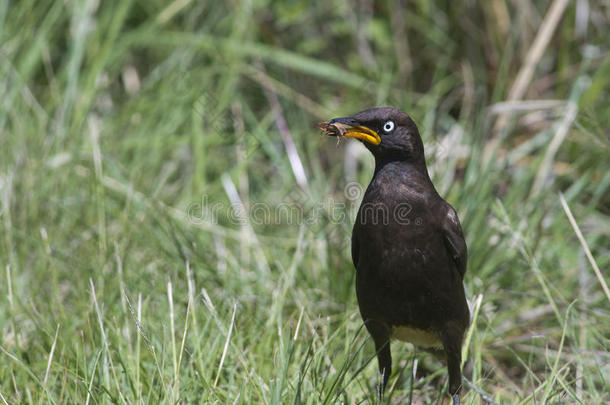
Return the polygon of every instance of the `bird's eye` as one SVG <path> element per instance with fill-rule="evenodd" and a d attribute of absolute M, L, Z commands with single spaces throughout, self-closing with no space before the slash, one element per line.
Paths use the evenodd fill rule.
<path fill-rule="evenodd" d="M 386 121 L 383 126 L 383 130 L 387 133 L 391 132 L 395 127 L 395 125 L 393 121 Z"/>

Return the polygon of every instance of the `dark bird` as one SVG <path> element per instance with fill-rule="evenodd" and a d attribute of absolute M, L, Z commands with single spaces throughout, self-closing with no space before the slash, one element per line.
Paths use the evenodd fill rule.
<path fill-rule="evenodd" d="M 469 324 L 469 310 L 464 291 L 463 280 L 467 264 L 467 248 L 456 211 L 437 192 L 429 176 L 425 161 L 423 143 L 416 125 L 408 115 L 394 108 L 375 108 L 360 112 L 352 117 L 335 118 L 319 125 L 330 135 L 358 138 L 375 157 L 375 168 L 373 177 L 365 193 L 355 221 L 352 237 L 352 258 L 356 271 L 356 292 L 362 318 L 374 342 L 382 379 L 379 392 L 382 396 L 391 372 L 392 363 L 390 345 L 391 338 L 409 342 L 424 349 L 441 352 L 446 359 L 449 377 L 449 391 L 455 405 L 460 403 L 461 375 L 461 352 L 464 334 Z"/>

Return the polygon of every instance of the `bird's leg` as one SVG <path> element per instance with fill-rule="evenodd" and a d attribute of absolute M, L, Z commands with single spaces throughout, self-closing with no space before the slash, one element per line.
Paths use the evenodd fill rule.
<path fill-rule="evenodd" d="M 441 333 L 441 338 L 444 348 L 446 356 L 449 379 L 449 393 L 452 397 L 454 405 L 459 405 L 460 401 L 461 377 L 461 352 L 462 334 L 460 333 L 454 334 L 450 333 Z"/>
<path fill-rule="evenodd" d="M 365 324 L 374 342 L 377 355 L 379 370 L 382 377 L 382 382 L 379 387 L 379 394 L 380 400 L 383 396 L 383 394 L 391 373 L 392 361 L 391 357 L 390 342 L 389 329 L 386 325 L 376 321 L 368 320 Z"/>
<path fill-rule="evenodd" d="M 382 398 L 390 376 L 391 372 L 392 363 L 389 337 L 387 338 L 375 339 L 375 346 L 377 354 L 379 368 L 382 378 L 382 382 L 379 389 L 379 394 L 380 398 Z"/>

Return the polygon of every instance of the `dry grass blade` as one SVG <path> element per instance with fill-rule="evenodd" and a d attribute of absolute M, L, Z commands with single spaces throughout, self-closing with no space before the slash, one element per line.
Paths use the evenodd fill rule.
<path fill-rule="evenodd" d="M 213 387 L 216 388 L 224 362 L 226 355 L 228 351 L 230 341 L 235 320 L 236 311 L 237 303 L 235 303 L 233 307 L 233 314 L 231 318 L 230 325 L 228 330 L 226 339 L 221 358 L 218 368 L 215 380 L 214 379 Z"/>
<path fill-rule="evenodd" d="M 55 336 L 54 339 L 49 355 L 49 357 L 45 374 L 43 381 L 43 385 L 46 386 L 47 384 L 49 374 L 54 354 L 58 336 L 59 329 L 59 325 L 58 323 L 56 330 Z"/>
<path fill-rule="evenodd" d="M 508 99 L 509 101 L 521 99 L 524 95 L 533 77 L 534 72 L 556 29 L 570 0 L 554 0 L 539 29 L 533 43 L 526 56 L 524 65 L 521 68 L 509 93 Z"/>
<path fill-rule="evenodd" d="M 543 55 L 554 33 L 570 0 L 555 0 L 546 15 L 526 56 L 523 64 L 508 94 L 507 101 L 513 101 L 522 99 L 534 75 L 535 69 Z M 496 131 L 503 127 L 506 123 L 507 115 L 500 115 L 495 126 Z"/>
<path fill-rule="evenodd" d="M 577 236 L 582 247 L 585 252 L 586 256 L 590 263 L 596 275 L 609 302 L 610 302 L 610 290 L 599 268 L 577 223 L 562 193 L 559 194 L 560 201 L 565 212 L 573 229 Z"/>
<path fill-rule="evenodd" d="M 306 172 L 298 152 L 291 132 L 286 120 L 280 103 L 276 93 L 274 92 L 272 87 L 267 85 L 267 82 L 262 81 L 266 97 L 271 107 L 277 127 L 282 139 L 293 173 L 298 184 L 301 188 L 306 189 L 308 184 Z M 261 70 L 265 72 L 263 64 L 261 64 Z"/>

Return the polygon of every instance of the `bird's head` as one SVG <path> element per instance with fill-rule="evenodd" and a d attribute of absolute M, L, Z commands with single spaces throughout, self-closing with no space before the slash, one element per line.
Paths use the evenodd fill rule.
<path fill-rule="evenodd" d="M 424 162 L 423 144 L 416 125 L 408 115 L 401 111 L 390 107 L 383 107 L 364 110 L 350 117 L 334 118 L 325 123 L 328 135 L 352 137 L 360 140 L 369 149 L 376 159 L 408 160 L 415 162 Z"/>

